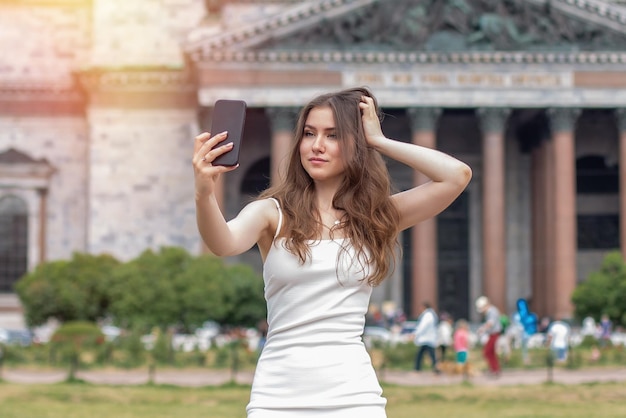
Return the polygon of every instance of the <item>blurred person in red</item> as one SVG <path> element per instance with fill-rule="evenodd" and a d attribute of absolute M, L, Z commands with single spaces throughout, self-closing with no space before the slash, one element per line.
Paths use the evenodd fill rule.
<path fill-rule="evenodd" d="M 487 335 L 488 339 L 484 346 L 483 355 L 488 365 L 488 371 L 491 376 L 496 377 L 500 377 L 501 370 L 496 351 L 496 344 L 502 330 L 502 326 L 500 320 L 500 312 L 498 308 L 492 304 L 486 296 L 480 296 L 475 303 L 476 309 L 480 314 L 484 316 L 484 321 L 477 331 L 478 335 Z"/>

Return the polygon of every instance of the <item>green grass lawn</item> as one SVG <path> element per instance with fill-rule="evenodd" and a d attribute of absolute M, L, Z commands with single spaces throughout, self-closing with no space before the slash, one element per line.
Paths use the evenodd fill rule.
<path fill-rule="evenodd" d="M 165 386 L 103 386 L 77 383 L 71 384 L 25 385 L 2 382 L 0 386 L 0 417 L 5 418 L 169 418 L 173 417 L 196 418 L 244 418 L 250 386 L 231 386 L 196 388 Z M 622 383 L 611 384 L 565 385 L 549 385 L 502 387 L 489 387 L 465 385 L 427 387 L 383 386 L 388 401 L 388 418 L 443 417 L 447 418 L 500 417 L 599 417 L 606 418 L 626 416 L 626 386 Z"/>

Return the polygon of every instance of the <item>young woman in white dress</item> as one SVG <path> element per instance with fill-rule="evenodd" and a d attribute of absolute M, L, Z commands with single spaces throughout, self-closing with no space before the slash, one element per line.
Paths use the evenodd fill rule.
<path fill-rule="evenodd" d="M 243 208 L 235 218 L 226 221 L 218 206 L 215 191 L 218 177 L 238 167 L 212 166 L 211 161 L 231 149 L 225 133 L 203 133 L 196 137 L 193 158 L 198 229 L 210 252 L 220 256 L 238 255 L 257 245 L 264 263 L 265 296 L 268 307 L 268 329 L 267 340 L 257 365 L 247 410 L 248 418 L 324 417 L 329 418 L 384 418 L 386 402 L 361 337 L 372 288 L 387 278 L 394 267 L 399 232 L 438 214 L 454 201 L 471 180 L 471 169 L 464 163 L 439 151 L 387 138 L 382 132 L 377 101 L 367 88 L 354 88 L 318 96 L 301 110 L 284 179 Z M 381 154 L 405 164 L 427 176 L 430 182 L 392 195 L 390 178 Z"/>

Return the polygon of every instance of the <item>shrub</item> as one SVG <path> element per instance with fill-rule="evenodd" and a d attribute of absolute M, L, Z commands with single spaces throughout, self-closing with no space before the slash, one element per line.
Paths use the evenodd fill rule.
<path fill-rule="evenodd" d="M 104 336 L 96 324 L 84 321 L 72 321 L 62 325 L 56 330 L 51 339 L 51 349 L 56 352 L 60 352 L 62 359 L 69 361 L 70 367 L 68 377 L 68 381 L 74 381 L 76 373 L 80 365 L 81 354 L 84 350 L 97 348 L 100 345 L 104 344 L 105 340 Z"/>

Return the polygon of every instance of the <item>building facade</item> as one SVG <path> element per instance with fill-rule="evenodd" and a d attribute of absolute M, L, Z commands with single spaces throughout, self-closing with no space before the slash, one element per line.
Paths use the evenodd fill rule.
<path fill-rule="evenodd" d="M 538 315 L 572 317 L 570 296 L 577 283 L 598 268 L 606 251 L 626 247 L 626 42 L 626 7 L 620 3 L 595 0 L 351 0 L 261 1 L 139 0 L 131 2 L 91 0 L 0 0 L 0 47 L 5 52 L 0 60 L 0 291 L 10 292 L 15 279 L 42 261 L 69 258 L 73 252 L 110 253 L 124 261 L 150 248 L 177 244 L 196 254 L 204 251 L 195 226 L 191 156 L 193 137 L 210 126 L 212 104 L 219 98 L 243 99 L 249 104 L 240 168 L 223 177 L 220 200 L 228 218 L 234 216 L 249 199 L 280 176 L 299 107 L 319 93 L 359 85 L 371 87 L 386 115 L 382 128 L 391 138 L 440 149 L 470 164 L 475 174 L 468 188 L 452 206 L 437 217 L 402 234 L 402 261 L 394 275 L 374 291 L 374 302 L 393 301 L 414 316 L 423 300 L 458 317 L 477 318 L 471 302 L 483 293 L 505 312 L 513 312 L 517 298 L 527 298 Z M 388 167 L 398 191 L 426 180 L 391 160 Z M 232 259 L 262 268 L 256 249 Z"/>

